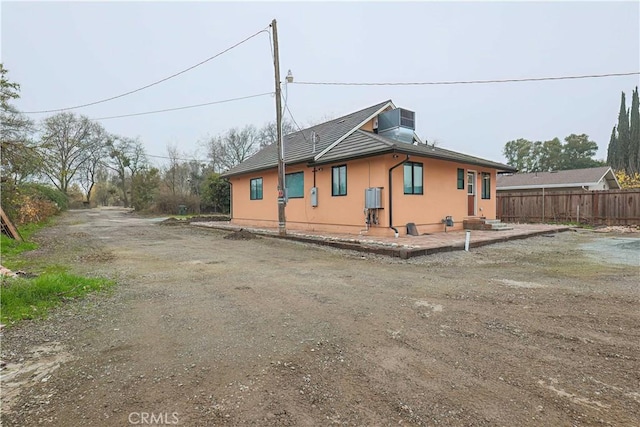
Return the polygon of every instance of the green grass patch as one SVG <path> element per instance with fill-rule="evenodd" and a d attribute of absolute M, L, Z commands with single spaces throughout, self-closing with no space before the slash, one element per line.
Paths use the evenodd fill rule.
<path fill-rule="evenodd" d="M 33 250 L 39 246 L 34 242 L 24 241 L 20 242 L 16 240 L 10 238 L 6 235 L 2 234 L 0 238 L 0 250 L 4 264 L 5 257 L 9 258 L 13 258 L 22 253 L 23 252 Z"/>
<path fill-rule="evenodd" d="M 2 323 L 10 324 L 18 320 L 44 318 L 50 309 L 64 302 L 82 297 L 91 292 L 101 291 L 113 286 L 114 282 L 107 279 L 82 277 L 64 272 L 52 273 L 43 274 L 35 278 L 3 278 L 0 299 L 0 318 Z"/>
<path fill-rule="evenodd" d="M 39 223 L 33 223 L 18 227 L 18 229 L 23 239 L 21 242 L 10 238 L 4 234 L 0 235 L 0 244 L 1 264 L 10 269 L 16 269 L 23 268 L 25 263 L 18 256 L 24 252 L 34 250 L 38 248 L 38 244 L 32 241 L 29 241 L 33 234 L 37 231 L 48 225 L 51 221 L 44 221 Z"/>

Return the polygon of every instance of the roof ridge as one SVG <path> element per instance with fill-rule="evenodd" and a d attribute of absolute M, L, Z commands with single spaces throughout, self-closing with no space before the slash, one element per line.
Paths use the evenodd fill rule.
<path fill-rule="evenodd" d="M 320 123 L 314 125 L 309 127 L 300 129 L 294 132 L 282 136 L 287 136 L 310 130 L 317 127 L 324 126 L 328 124 L 336 121 L 345 120 L 349 117 L 360 113 L 366 110 L 381 106 L 393 101 L 390 99 L 376 104 L 374 104 L 369 106 L 349 113 L 339 117 Z"/>

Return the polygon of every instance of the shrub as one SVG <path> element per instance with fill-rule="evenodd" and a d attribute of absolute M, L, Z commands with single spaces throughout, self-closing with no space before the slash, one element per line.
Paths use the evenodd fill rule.
<path fill-rule="evenodd" d="M 200 214 L 200 197 L 196 195 L 186 195 L 172 194 L 168 192 L 162 191 L 156 195 L 154 204 L 150 210 L 155 213 L 170 214 L 179 215 L 179 206 L 182 205 L 186 206 L 187 212 L 189 214 Z"/>
<path fill-rule="evenodd" d="M 16 223 L 20 225 L 40 222 L 45 220 L 58 213 L 59 209 L 54 203 L 49 200 L 45 200 L 33 195 L 25 195 L 21 197 L 21 201 L 17 211 Z"/>
<path fill-rule="evenodd" d="M 57 214 L 60 210 L 67 209 L 68 205 L 67 198 L 62 192 L 46 185 L 34 183 L 29 183 L 17 187 L 8 208 L 5 208 L 10 214 L 17 225 L 21 225 L 41 222 Z"/>
<path fill-rule="evenodd" d="M 68 197 L 61 191 L 55 188 L 48 185 L 41 184 L 35 183 L 30 183 L 22 186 L 21 191 L 24 194 L 28 194 L 36 196 L 52 202 L 56 204 L 59 210 L 68 210 Z"/>

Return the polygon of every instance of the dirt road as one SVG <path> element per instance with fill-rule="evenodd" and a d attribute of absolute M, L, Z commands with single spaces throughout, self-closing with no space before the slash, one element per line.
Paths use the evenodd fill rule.
<path fill-rule="evenodd" d="M 41 248 L 31 255 L 33 260 L 72 265 L 75 272 L 113 277 L 120 283 L 113 292 L 66 305 L 46 321 L 30 322 L 3 332 L 2 357 L 10 364 L 3 374 L 3 426 L 59 425 L 70 426 L 182 425 L 187 426 L 240 425 L 424 425 L 525 426 L 640 425 L 640 299 L 638 262 L 609 262 L 606 253 L 597 250 L 613 236 L 581 231 L 497 244 L 466 252 L 447 253 L 403 261 L 271 239 L 227 240 L 222 232 L 187 226 L 166 226 L 115 209 L 68 212 L 55 227 L 40 232 Z M 638 238 L 622 242 L 627 251 L 638 247 Z"/>

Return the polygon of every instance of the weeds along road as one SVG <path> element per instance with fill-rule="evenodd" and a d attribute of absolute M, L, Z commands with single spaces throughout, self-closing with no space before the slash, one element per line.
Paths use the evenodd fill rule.
<path fill-rule="evenodd" d="M 4 331 L 2 356 L 9 364 L 3 375 L 2 425 L 121 426 L 147 424 L 197 426 L 236 425 L 458 425 L 463 426 L 640 425 L 640 329 L 638 265 L 608 262 L 606 254 L 586 250 L 612 237 L 577 231 L 504 243 L 465 252 L 447 253 L 403 261 L 266 238 L 238 241 L 224 239 L 225 233 L 189 226 L 171 227 L 115 209 L 72 211 L 36 237 L 42 247 L 30 255 L 34 263 L 70 264 L 74 272 L 115 278 L 119 284 L 114 291 L 67 304 L 44 321 L 28 322 Z"/>

